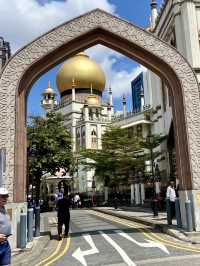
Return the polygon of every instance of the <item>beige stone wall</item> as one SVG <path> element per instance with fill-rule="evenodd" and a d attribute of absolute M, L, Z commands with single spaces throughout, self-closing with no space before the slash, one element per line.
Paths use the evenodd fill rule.
<path fill-rule="evenodd" d="M 173 104 L 175 117 L 177 144 L 177 152 L 181 157 L 178 165 L 179 169 L 179 173 L 187 184 L 185 186 L 191 187 L 191 180 L 193 180 L 193 188 L 200 188 L 200 128 L 199 119 L 200 115 L 199 96 L 197 80 L 191 68 L 182 56 L 172 48 L 149 33 L 129 23 L 100 10 L 95 10 L 91 12 L 70 21 L 56 28 L 37 39 L 16 53 L 9 62 L 4 70 L 1 74 L 0 83 L 0 147 L 6 147 L 7 151 L 7 169 L 6 171 L 7 183 L 10 193 L 14 195 L 14 201 L 22 201 L 24 197 L 26 172 L 25 156 L 26 150 L 26 142 L 25 119 L 24 115 L 25 111 L 25 95 L 27 90 L 31 88 L 32 83 L 43 73 L 61 61 L 83 49 L 98 43 L 104 44 L 142 63 L 153 71 L 165 78 L 168 84 L 172 89 L 174 100 Z"/>

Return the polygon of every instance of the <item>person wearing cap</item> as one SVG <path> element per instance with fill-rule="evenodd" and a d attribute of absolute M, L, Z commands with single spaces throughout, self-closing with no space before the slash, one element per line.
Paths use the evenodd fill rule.
<path fill-rule="evenodd" d="M 11 264 L 11 249 L 8 240 L 8 236 L 12 235 L 11 234 L 11 224 L 9 218 L 5 209 L 5 206 L 7 202 L 8 196 L 8 192 L 6 188 L 0 187 L 0 265 L 7 265 L 7 266 Z"/>

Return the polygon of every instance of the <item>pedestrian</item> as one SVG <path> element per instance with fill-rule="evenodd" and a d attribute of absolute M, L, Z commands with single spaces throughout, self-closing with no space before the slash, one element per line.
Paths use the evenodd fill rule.
<path fill-rule="evenodd" d="M 74 201 L 75 207 L 77 207 L 78 208 L 80 204 L 80 198 L 79 194 L 76 194 L 74 197 Z"/>
<path fill-rule="evenodd" d="M 7 189 L 0 187 L 0 265 L 11 265 L 11 249 L 8 240 L 8 238 L 11 234 L 11 225 L 8 214 L 7 213 L 5 209 L 5 206 L 7 202 L 8 196 L 9 196 L 8 193 Z"/>
<path fill-rule="evenodd" d="M 167 199 L 169 199 L 170 215 L 171 221 L 175 216 L 175 205 L 176 193 L 174 183 L 173 181 L 170 181 L 169 186 L 168 184 L 166 195 Z"/>
<path fill-rule="evenodd" d="M 66 192 L 64 192 L 63 198 L 58 200 L 56 208 L 57 209 L 58 225 L 58 240 L 61 240 L 62 236 L 62 229 L 63 225 L 65 226 L 65 230 L 64 237 L 68 237 L 69 230 L 70 214 L 70 201 L 69 197 L 68 197 Z"/>
<path fill-rule="evenodd" d="M 118 207 L 118 197 L 116 195 L 114 198 L 114 208 L 117 209 Z"/>

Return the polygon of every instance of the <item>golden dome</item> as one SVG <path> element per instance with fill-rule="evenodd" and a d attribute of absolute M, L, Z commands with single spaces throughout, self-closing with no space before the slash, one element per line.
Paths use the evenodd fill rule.
<path fill-rule="evenodd" d="M 100 106 L 100 102 L 98 97 L 96 95 L 92 94 L 90 94 L 87 99 L 87 102 L 86 102 L 88 106 L 94 106 L 99 107 Z"/>
<path fill-rule="evenodd" d="M 48 95 L 56 96 L 57 95 L 55 91 L 53 90 L 51 86 L 50 81 L 48 83 L 48 87 L 46 88 L 42 94 L 43 96 Z"/>
<path fill-rule="evenodd" d="M 95 90 L 102 91 L 104 90 L 105 86 L 105 75 L 103 71 L 99 65 L 94 61 L 90 59 L 88 55 L 87 55 L 83 52 L 81 52 L 71 58 L 64 63 L 59 72 L 57 76 L 57 86 L 59 90 L 61 93 L 65 91 L 73 89 L 72 88 L 72 81 L 74 80 L 75 84 L 75 88 L 85 89 L 86 88 L 90 88 L 91 84 Z"/>

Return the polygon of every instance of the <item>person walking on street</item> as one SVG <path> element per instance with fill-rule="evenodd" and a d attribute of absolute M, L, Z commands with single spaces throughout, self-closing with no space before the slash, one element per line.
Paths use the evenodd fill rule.
<path fill-rule="evenodd" d="M 118 207 L 118 199 L 117 194 L 114 198 L 114 208 L 117 209 Z"/>
<path fill-rule="evenodd" d="M 58 240 L 61 240 L 62 236 L 62 227 L 64 224 L 65 228 L 65 232 L 64 236 L 67 237 L 68 237 L 69 230 L 70 214 L 70 210 L 69 212 L 70 206 L 70 200 L 67 195 L 65 192 L 63 198 L 58 200 L 56 208 L 57 209 L 58 225 Z"/>
<path fill-rule="evenodd" d="M 75 208 L 76 207 L 77 209 L 80 205 L 80 198 L 79 194 L 76 194 L 74 197 Z"/>
<path fill-rule="evenodd" d="M 175 216 L 175 205 L 176 193 L 174 183 L 172 180 L 167 188 L 166 196 L 168 200 L 169 198 L 170 208 L 171 218 L 172 220 Z"/>
<path fill-rule="evenodd" d="M 0 265 L 11 265 L 11 249 L 8 240 L 8 238 L 11 234 L 11 224 L 9 218 L 5 209 L 5 206 L 7 202 L 8 196 L 8 192 L 6 188 L 0 187 Z"/>

